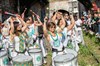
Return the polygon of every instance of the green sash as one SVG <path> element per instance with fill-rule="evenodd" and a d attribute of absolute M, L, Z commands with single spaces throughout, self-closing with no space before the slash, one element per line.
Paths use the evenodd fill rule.
<path fill-rule="evenodd" d="M 24 52 L 25 48 L 24 47 L 25 39 L 24 41 L 25 37 L 24 39 L 23 35 L 21 35 L 19 36 L 20 42 L 19 40 L 20 45 L 19 46 L 19 50 L 20 52 Z"/>

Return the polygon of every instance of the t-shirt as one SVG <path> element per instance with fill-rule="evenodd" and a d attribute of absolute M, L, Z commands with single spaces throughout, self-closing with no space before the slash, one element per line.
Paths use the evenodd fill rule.
<path fill-rule="evenodd" d="M 82 22 L 82 21 L 83 20 L 79 19 L 76 21 L 75 22 L 77 26 L 81 26 Z"/>

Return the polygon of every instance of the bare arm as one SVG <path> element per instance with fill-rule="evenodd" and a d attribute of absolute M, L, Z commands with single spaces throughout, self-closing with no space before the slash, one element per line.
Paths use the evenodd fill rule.
<path fill-rule="evenodd" d="M 63 29 L 64 28 L 66 24 L 63 16 L 62 17 L 61 22 L 62 20 L 63 24 L 60 28 Z"/>
<path fill-rule="evenodd" d="M 71 26 L 70 24 L 67 28 L 68 31 L 72 29 L 74 27 L 75 23 L 75 21 L 72 15 L 70 15 L 71 21 Z"/>
<path fill-rule="evenodd" d="M 39 17 L 37 17 L 38 22 L 39 23 L 35 25 L 40 26 L 42 25 L 42 23 Z"/>
<path fill-rule="evenodd" d="M 18 17 L 19 21 L 20 20 L 23 27 L 21 28 L 22 30 L 22 32 L 25 31 L 26 27 L 27 29 L 27 25 L 23 19 L 19 16 Z"/>
<path fill-rule="evenodd" d="M 51 19 L 52 19 L 52 22 L 54 22 L 54 24 L 57 16 L 57 12 L 56 12 Z"/>
<path fill-rule="evenodd" d="M 32 14 L 33 21 L 35 21 L 35 14 L 31 9 L 30 11 Z"/>
<path fill-rule="evenodd" d="M 13 22 L 14 22 L 11 16 L 10 21 L 10 25 L 11 31 L 10 29 L 10 34 L 13 34 L 14 32 L 14 26 Z"/>
<path fill-rule="evenodd" d="M 44 35 L 47 39 L 48 36 L 48 33 L 46 25 L 46 20 L 44 18 L 44 22 L 43 29 Z"/>
<path fill-rule="evenodd" d="M 24 20 L 25 13 L 27 9 L 26 7 L 21 15 L 22 19 Z"/>

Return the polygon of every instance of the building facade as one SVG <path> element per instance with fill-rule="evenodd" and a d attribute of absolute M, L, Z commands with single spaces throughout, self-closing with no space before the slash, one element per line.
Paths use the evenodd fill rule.
<path fill-rule="evenodd" d="M 54 11 L 59 10 L 66 10 L 66 11 L 79 14 L 78 3 L 78 1 L 76 0 L 49 0 L 49 15 L 51 16 Z"/>

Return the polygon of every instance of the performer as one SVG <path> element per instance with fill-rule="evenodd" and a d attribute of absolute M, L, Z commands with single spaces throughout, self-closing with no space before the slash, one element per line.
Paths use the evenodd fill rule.
<path fill-rule="evenodd" d="M 52 66 L 54 66 L 53 58 L 58 54 L 60 54 L 64 53 L 64 46 L 62 42 L 62 34 L 57 32 L 56 30 L 56 26 L 54 22 L 49 22 L 46 26 L 46 22 L 45 20 L 43 28 L 44 32 L 44 35 L 46 39 L 47 39 L 50 44 L 52 48 Z M 67 34 L 67 31 L 71 30 L 73 27 L 75 23 L 72 15 L 71 14 L 72 24 L 65 28 L 61 28 L 64 32 L 65 33 L 66 32 Z"/>

